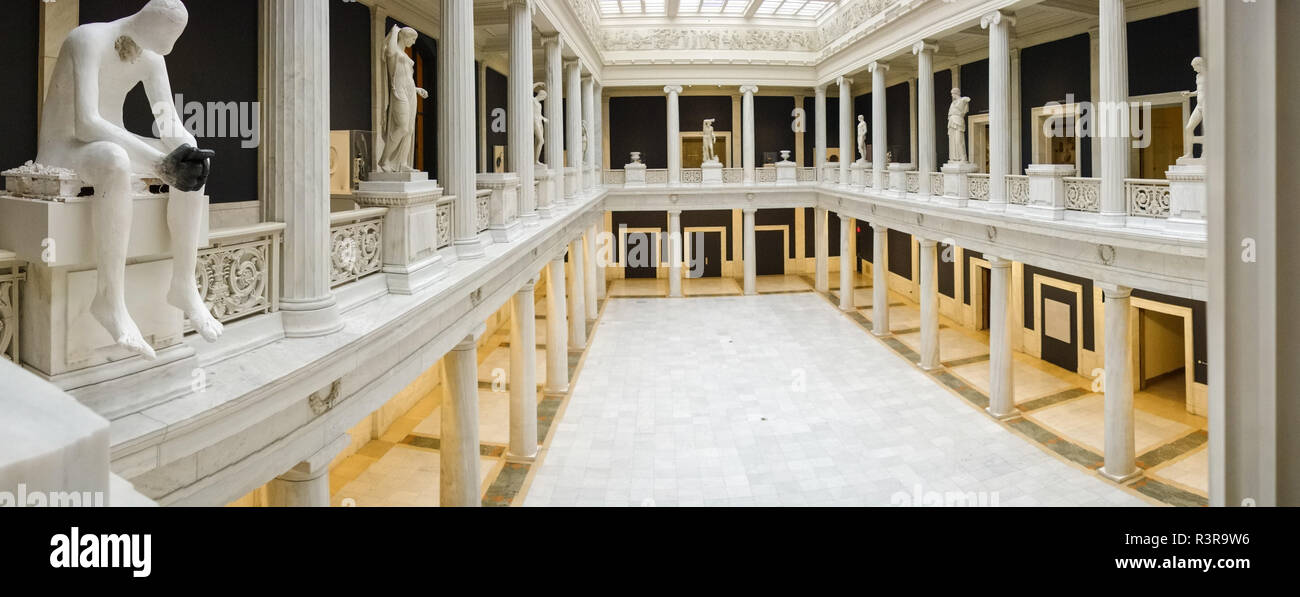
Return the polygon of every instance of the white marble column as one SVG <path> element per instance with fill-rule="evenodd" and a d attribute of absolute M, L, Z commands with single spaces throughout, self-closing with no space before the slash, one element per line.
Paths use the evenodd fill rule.
<path fill-rule="evenodd" d="M 825 163 L 827 139 L 826 120 L 826 85 L 815 86 L 814 124 L 815 130 L 814 134 L 815 154 L 813 162 L 817 168 L 819 179 L 822 175 L 822 167 Z"/>
<path fill-rule="evenodd" d="M 614 257 L 613 252 L 613 239 L 605 230 L 603 214 L 597 221 L 597 239 L 602 239 L 609 248 L 602 254 L 601 248 L 602 240 L 597 241 L 595 276 L 597 283 L 597 300 L 603 300 L 607 298 L 607 283 L 606 279 L 607 269 Z"/>
<path fill-rule="evenodd" d="M 446 194 L 455 196 L 454 235 L 457 255 L 463 259 L 484 257 L 484 242 L 478 230 L 475 163 L 476 136 L 474 129 L 474 60 L 475 56 L 473 7 L 460 0 L 442 0 L 441 34 L 438 49 L 438 176 Z"/>
<path fill-rule="evenodd" d="M 752 184 L 756 181 L 755 176 L 755 136 L 754 95 L 758 90 L 757 86 L 750 85 L 740 86 L 739 90 L 742 95 L 742 154 L 745 184 Z"/>
<path fill-rule="evenodd" d="M 440 505 L 446 507 L 476 507 L 481 505 L 479 451 L 477 360 L 477 341 L 486 330 L 485 324 L 479 324 L 463 340 L 444 356 L 444 379 L 447 387 L 445 399 L 440 406 Z"/>
<path fill-rule="evenodd" d="M 586 146 L 583 157 L 583 190 L 591 190 L 595 185 L 595 161 L 597 140 L 595 136 L 594 99 L 594 79 L 590 74 L 581 78 L 582 96 L 582 110 L 583 122 L 586 126 L 587 138 Z"/>
<path fill-rule="evenodd" d="M 277 477 L 267 484 L 268 507 L 328 507 L 330 503 L 329 467 L 335 456 L 350 443 L 350 437 L 344 434 L 338 436 L 323 447 L 285 473 Z"/>
<path fill-rule="evenodd" d="M 510 74 L 508 81 L 507 130 L 510 166 L 519 175 L 519 218 L 525 226 L 538 226 L 537 201 L 534 188 L 535 144 L 533 116 L 533 42 L 530 0 L 507 0 L 505 4 L 508 12 Z"/>
<path fill-rule="evenodd" d="M 1088 30 L 1090 55 L 1090 86 L 1091 94 L 1089 99 L 1094 107 L 1101 105 L 1100 76 L 1100 27 L 1093 27 Z M 1079 172 L 1080 177 L 1085 175 L 1092 177 L 1098 176 L 1101 151 L 1100 136 L 1093 134 L 1088 137 L 1091 154 L 1091 172 Z"/>
<path fill-rule="evenodd" d="M 315 337 L 339 331 L 343 325 L 331 287 L 331 260 L 329 206 L 329 7 L 312 0 L 288 0 L 281 2 L 260 3 L 265 35 L 262 39 L 264 103 L 267 130 L 261 146 L 262 198 L 268 220 L 285 222 L 280 308 L 286 337 Z"/>
<path fill-rule="evenodd" d="M 681 180 L 681 154 L 679 96 L 682 91 L 682 86 L 665 86 L 664 91 L 667 95 L 667 156 L 668 184 L 672 185 L 679 184 Z"/>
<path fill-rule="evenodd" d="M 1127 211 L 1123 180 L 1128 176 L 1129 154 L 1129 139 L 1128 78 L 1125 5 L 1123 0 L 1100 0 L 1099 23 L 1099 73 L 1100 103 L 1094 106 L 1095 120 L 1093 134 L 1100 137 L 1100 156 L 1093 157 L 1101 180 L 1099 222 L 1104 225 L 1122 226 L 1126 223 Z"/>
<path fill-rule="evenodd" d="M 755 219 L 756 208 L 743 208 L 743 290 L 745 295 L 756 295 L 756 262 Z"/>
<path fill-rule="evenodd" d="M 991 270 L 989 299 L 990 381 L 988 412 L 996 418 L 1004 419 L 1015 415 L 1012 348 L 1013 316 L 1011 290 L 1011 260 L 993 256 L 986 255 Z"/>
<path fill-rule="evenodd" d="M 815 288 L 817 292 L 825 293 L 829 291 L 828 260 L 829 262 L 828 232 L 827 228 L 828 222 L 827 210 L 816 206 L 813 210 L 815 237 L 814 256 Z"/>
<path fill-rule="evenodd" d="M 596 251 L 597 227 L 593 221 L 580 241 L 584 251 L 583 259 L 584 273 L 583 277 L 584 287 L 584 295 L 585 315 L 588 320 L 595 320 L 598 315 L 596 263 L 595 255 Z"/>
<path fill-rule="evenodd" d="M 566 325 L 567 315 L 566 292 L 566 276 L 564 254 L 548 262 L 547 289 L 547 315 L 546 361 L 547 373 L 544 392 L 549 395 L 561 395 L 568 391 L 569 380 L 568 371 L 568 331 Z"/>
<path fill-rule="evenodd" d="M 669 270 L 669 297 L 682 297 L 682 279 L 683 246 L 684 238 L 682 234 L 680 216 L 683 210 L 669 210 L 669 239 L 670 243 Z M 696 259 L 702 258 L 700 255 L 696 255 Z M 696 247 L 697 252 L 701 249 Z"/>
<path fill-rule="evenodd" d="M 988 208 L 994 210 L 1006 209 L 1006 177 L 1010 172 L 1011 149 L 1010 144 L 1011 127 L 1010 116 L 1010 77 L 1009 30 L 1014 21 L 1012 16 L 1001 11 L 994 11 L 981 18 L 981 27 L 989 30 L 989 189 Z"/>
<path fill-rule="evenodd" d="M 1128 481 L 1140 473 L 1135 464 L 1135 422 L 1131 349 L 1129 329 L 1130 317 L 1131 288 L 1107 283 L 1097 283 L 1103 292 L 1104 310 L 1104 464 L 1099 472 L 1104 476 L 1118 482 Z"/>
<path fill-rule="evenodd" d="M 840 281 L 839 308 L 844 311 L 853 311 L 853 299 L 854 289 L 853 276 L 857 259 L 853 253 L 851 240 L 853 232 L 854 219 L 840 213 Z"/>
<path fill-rule="evenodd" d="M 939 331 L 940 327 L 939 310 L 939 297 L 937 287 L 937 241 L 918 238 L 920 249 L 919 257 L 920 265 L 920 291 L 921 297 L 920 317 L 921 339 L 919 364 L 923 369 L 932 370 L 940 367 L 940 354 Z"/>
<path fill-rule="evenodd" d="M 566 132 L 565 137 L 567 144 L 567 166 L 576 169 L 572 177 L 565 175 L 566 201 L 575 201 L 581 191 L 583 162 L 581 120 L 581 65 L 577 59 L 564 61 L 565 77 L 565 96 L 569 99 L 566 103 L 566 114 L 564 120 Z"/>
<path fill-rule="evenodd" d="M 603 95 L 603 86 L 598 82 L 593 85 L 593 117 L 594 121 L 592 139 L 594 150 L 594 185 L 603 187 L 603 171 L 605 167 L 605 161 L 606 151 L 604 138 L 603 119 L 605 108 L 605 101 Z"/>
<path fill-rule="evenodd" d="M 914 158 L 918 165 L 919 196 L 926 199 L 931 193 L 942 194 L 942 189 L 931 190 L 931 173 L 935 172 L 936 165 L 935 108 L 934 72 L 933 63 L 934 53 L 937 49 L 936 45 L 922 41 L 914 44 L 912 50 L 918 61 L 917 97 L 918 101 L 917 119 L 918 137 L 918 154 Z"/>
<path fill-rule="evenodd" d="M 888 283 L 887 246 L 888 238 L 886 226 L 873 222 L 873 253 L 872 270 L 873 276 L 872 331 L 875 336 L 885 336 L 890 335 Z"/>
<path fill-rule="evenodd" d="M 839 161 L 839 184 L 846 186 L 852 185 L 852 180 L 849 165 L 855 160 L 856 152 L 855 136 L 853 132 L 854 122 L 853 116 L 852 79 L 842 76 L 837 79 L 839 95 L 839 148 L 840 152 Z"/>
<path fill-rule="evenodd" d="M 553 206 L 562 204 L 565 196 L 564 143 L 565 136 L 562 111 L 564 92 L 562 75 L 561 44 L 559 34 L 542 37 L 546 68 L 546 88 L 548 96 L 544 104 L 545 118 L 545 145 L 544 150 L 547 168 L 551 170 L 550 197 L 543 216 L 548 216 Z"/>
<path fill-rule="evenodd" d="M 569 243 L 569 273 L 567 294 L 568 300 L 569 346 L 575 349 L 583 349 L 586 345 L 586 332 L 584 276 L 582 240 L 580 236 Z"/>
<path fill-rule="evenodd" d="M 1009 70 L 1010 82 L 1010 104 L 1009 108 L 1011 125 L 1010 130 L 1010 174 L 1024 174 L 1021 150 L 1022 146 L 1021 89 L 1021 69 L 1020 48 L 1013 47 L 1009 50 L 1010 58 L 1010 66 Z"/>
<path fill-rule="evenodd" d="M 510 367 L 508 384 L 510 397 L 509 419 L 510 425 L 508 460 L 514 462 L 530 462 L 534 460 L 538 450 L 536 355 L 535 279 L 528 279 L 512 297 L 510 328 Z"/>
<path fill-rule="evenodd" d="M 888 188 L 887 179 L 888 164 L 887 151 L 887 121 L 886 80 L 885 75 L 889 68 L 888 64 L 877 61 L 867 66 L 872 75 L 872 121 L 871 125 L 872 141 L 872 187 L 879 192 Z"/>

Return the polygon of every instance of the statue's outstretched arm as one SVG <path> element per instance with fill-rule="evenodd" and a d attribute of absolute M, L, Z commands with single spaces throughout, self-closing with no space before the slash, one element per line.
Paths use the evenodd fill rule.
<path fill-rule="evenodd" d="M 72 51 L 75 85 L 74 106 L 74 134 L 77 140 L 86 143 L 106 141 L 117 144 L 127 151 L 133 160 L 146 164 L 156 165 L 164 158 L 164 154 L 124 128 L 110 122 L 102 117 L 99 111 L 99 97 L 100 91 L 98 67 L 86 48 L 78 44 L 67 44 L 66 49 Z"/>

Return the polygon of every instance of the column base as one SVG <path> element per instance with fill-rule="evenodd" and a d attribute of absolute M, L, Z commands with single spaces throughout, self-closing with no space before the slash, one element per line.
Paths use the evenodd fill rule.
<path fill-rule="evenodd" d="M 507 463 L 522 464 L 530 464 L 535 462 L 539 451 L 534 451 L 533 455 L 518 455 L 508 452 L 505 454 L 505 460 Z"/>
<path fill-rule="evenodd" d="M 568 394 L 569 388 L 567 385 L 561 388 L 544 388 L 543 393 L 544 397 L 562 397 Z"/>
<path fill-rule="evenodd" d="M 1114 482 L 1122 484 L 1142 476 L 1143 470 L 1135 468 L 1132 472 L 1118 475 L 1107 472 L 1104 467 L 1097 468 L 1097 473 L 1103 477 Z"/>
<path fill-rule="evenodd" d="M 993 411 L 991 407 L 984 408 L 989 415 L 998 420 L 1003 421 L 1019 416 L 1020 414 L 1017 409 L 1016 410 L 1013 406 L 1011 411 L 1006 413 L 998 413 Z"/>
<path fill-rule="evenodd" d="M 410 295 L 426 287 L 444 276 L 446 272 L 440 255 L 436 254 L 420 262 L 409 265 L 401 265 L 385 266 L 383 270 L 385 274 L 389 292 L 396 294 Z"/>
<path fill-rule="evenodd" d="M 525 227 L 535 227 L 540 225 L 540 215 L 538 211 L 533 211 L 535 212 L 522 214 L 519 219 Z"/>
<path fill-rule="evenodd" d="M 341 330 L 344 325 L 334 296 L 332 294 L 322 299 L 303 301 L 281 300 L 280 311 L 286 338 L 300 338 L 324 336 Z"/>
<path fill-rule="evenodd" d="M 474 237 L 465 239 L 455 239 L 454 245 L 458 258 L 463 259 L 475 259 L 484 257 L 486 255 L 485 244 L 481 235 L 475 235 Z"/>
<path fill-rule="evenodd" d="M 539 225 L 537 215 L 533 215 L 530 220 L 525 217 L 501 226 L 494 226 L 489 228 L 488 232 L 494 243 L 506 243 L 511 242 L 521 236 L 523 226 L 532 226 L 534 227 Z"/>
<path fill-rule="evenodd" d="M 1127 213 L 1121 212 L 1103 212 L 1098 214 L 1097 224 L 1102 226 L 1119 227 L 1125 226 L 1127 222 Z"/>

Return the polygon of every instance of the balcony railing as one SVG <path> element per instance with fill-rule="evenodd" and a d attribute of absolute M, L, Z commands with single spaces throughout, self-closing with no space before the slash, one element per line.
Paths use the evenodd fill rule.
<path fill-rule="evenodd" d="M 722 172 L 723 184 L 739 184 L 744 182 L 744 172 L 743 168 L 724 168 Z"/>
<path fill-rule="evenodd" d="M 816 167 L 799 167 L 796 171 L 796 182 L 818 182 L 818 172 Z"/>
<path fill-rule="evenodd" d="M 1007 175 L 1005 179 L 1007 203 L 1015 205 L 1028 205 L 1030 202 L 1030 189 L 1029 180 L 1027 175 Z"/>
<path fill-rule="evenodd" d="M 455 206 L 455 196 L 444 196 L 436 203 L 435 214 L 437 241 L 436 248 L 441 249 L 451 246 L 454 239 L 453 227 Z"/>
<path fill-rule="evenodd" d="M 905 173 L 905 182 L 904 189 L 906 193 L 913 194 L 919 193 L 920 187 L 920 173 L 917 171 L 909 171 Z"/>
<path fill-rule="evenodd" d="M 625 171 L 623 169 L 603 170 L 603 184 L 608 185 L 622 185 L 626 183 Z"/>
<path fill-rule="evenodd" d="M 480 189 L 476 191 L 476 200 L 475 204 L 476 208 L 476 232 L 482 233 L 489 229 L 491 218 L 491 197 L 492 193 L 491 189 Z"/>
<path fill-rule="evenodd" d="M 331 286 L 336 287 L 357 280 L 381 270 L 383 262 L 382 251 L 383 244 L 382 239 L 383 221 L 388 211 L 384 206 L 331 213 Z M 479 215 L 480 231 L 486 230 L 485 208 L 487 204 L 483 197 L 479 197 Z"/>
<path fill-rule="evenodd" d="M 1124 184 L 1128 216 L 1167 218 L 1170 214 L 1170 188 L 1168 180 L 1152 179 L 1126 179 Z"/>
<path fill-rule="evenodd" d="M 777 170 L 773 167 L 764 167 L 762 168 L 757 168 L 755 176 L 757 183 L 775 183 L 777 179 Z M 742 178 L 743 176 L 743 170 L 742 172 Z"/>
<path fill-rule="evenodd" d="M 1065 209 L 1073 211 L 1094 212 L 1100 212 L 1100 178 L 1064 177 L 1065 191 Z"/>
<path fill-rule="evenodd" d="M 253 225 L 214 230 L 209 235 L 209 246 L 199 251 L 195 274 L 200 295 L 212 316 L 223 323 L 258 314 L 278 311 L 280 295 L 279 288 L 281 239 L 285 226 L 283 222 L 266 222 Z M 194 331 L 187 319 L 185 326 L 185 333 Z"/>
<path fill-rule="evenodd" d="M 985 201 L 989 200 L 990 191 L 989 189 L 990 179 L 988 174 L 967 174 L 968 186 L 968 193 L 971 200 Z"/>
<path fill-rule="evenodd" d="M 681 170 L 681 182 L 685 184 L 700 184 L 703 180 L 703 172 L 701 168 L 685 168 Z"/>
<path fill-rule="evenodd" d="M 0 249 L 0 357 L 16 362 L 20 362 L 19 346 L 20 314 L 20 282 L 24 279 L 23 262 L 17 259 L 16 254 Z"/>
<path fill-rule="evenodd" d="M 668 173 L 667 169 L 646 169 L 646 184 L 667 184 L 668 180 Z"/>

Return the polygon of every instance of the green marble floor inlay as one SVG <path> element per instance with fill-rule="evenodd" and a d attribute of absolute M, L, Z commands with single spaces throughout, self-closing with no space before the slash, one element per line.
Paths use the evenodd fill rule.
<path fill-rule="evenodd" d="M 530 469 L 530 465 L 522 463 L 506 463 L 483 497 L 481 503 L 482 507 L 509 507 L 520 491 Z"/>
<path fill-rule="evenodd" d="M 958 359 L 941 361 L 944 366 L 952 368 L 958 367 L 969 364 L 981 362 L 989 360 L 989 354 L 984 354 Z"/>
<path fill-rule="evenodd" d="M 1187 507 L 1208 506 L 1207 498 L 1161 482 L 1150 478 L 1143 478 L 1132 485 L 1133 489 L 1143 494 L 1170 505 Z"/>
<path fill-rule="evenodd" d="M 980 392 L 956 376 L 944 370 L 939 370 L 933 373 L 933 377 L 938 380 L 946 386 L 952 389 L 969 402 L 981 408 L 987 408 L 988 404 L 988 399 L 986 395 Z"/>
<path fill-rule="evenodd" d="M 1091 469 L 1099 468 L 1104 461 L 1101 456 L 1062 438 L 1033 422 L 1023 418 L 1009 420 L 1008 425 L 1030 437 L 1071 461 Z"/>
<path fill-rule="evenodd" d="M 1151 468 L 1176 458 L 1208 442 L 1208 433 L 1204 430 L 1196 430 L 1181 438 L 1153 449 L 1136 457 L 1137 466 L 1144 468 Z"/>
<path fill-rule="evenodd" d="M 409 434 L 400 442 L 403 444 L 426 449 L 435 450 L 440 450 L 440 438 L 413 434 Z M 486 457 L 492 457 L 494 458 L 503 456 L 507 448 L 501 446 L 486 444 L 480 444 L 480 455 Z"/>
<path fill-rule="evenodd" d="M 1090 393 L 1088 389 L 1075 387 L 1043 397 L 1028 401 L 1018 405 L 1019 409 L 1024 412 L 1029 412 L 1064 402 Z"/>

